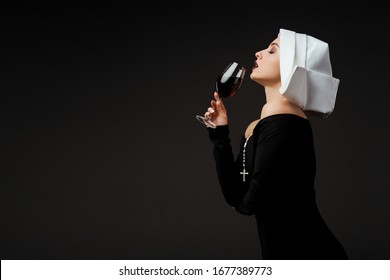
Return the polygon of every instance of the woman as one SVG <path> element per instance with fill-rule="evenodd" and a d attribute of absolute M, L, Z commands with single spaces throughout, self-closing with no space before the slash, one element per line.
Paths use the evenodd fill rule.
<path fill-rule="evenodd" d="M 208 127 L 209 135 L 213 148 L 219 182 L 226 202 L 239 213 L 245 215 L 255 215 L 262 251 L 263 259 L 349 259 L 342 245 L 327 226 L 318 209 L 314 184 L 316 171 L 316 161 L 312 130 L 308 115 L 327 117 L 333 112 L 339 81 L 332 74 L 329 56 L 328 44 L 311 36 L 280 28 L 279 36 L 265 49 L 255 53 L 256 58 L 250 78 L 265 88 L 266 102 L 261 111 L 260 118 L 250 123 L 246 128 L 242 136 L 239 154 L 235 160 L 230 142 L 227 110 L 216 91 L 210 106 L 204 116 L 217 125 L 216 129 Z"/>

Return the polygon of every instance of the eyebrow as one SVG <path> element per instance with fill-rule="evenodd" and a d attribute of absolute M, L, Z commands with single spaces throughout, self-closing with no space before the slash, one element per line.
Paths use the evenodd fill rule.
<path fill-rule="evenodd" d="M 280 46 L 276 43 L 274 42 L 269 45 L 270 46 L 275 45 L 280 48 Z"/>

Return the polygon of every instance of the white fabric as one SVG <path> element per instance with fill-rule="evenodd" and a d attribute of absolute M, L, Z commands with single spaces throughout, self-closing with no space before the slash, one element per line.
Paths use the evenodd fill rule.
<path fill-rule="evenodd" d="M 307 113 L 326 118 L 333 112 L 335 105 L 337 92 L 340 80 L 332 76 L 332 70 L 329 52 L 329 47 L 327 43 L 311 36 L 284 29 L 280 29 L 279 38 L 280 36 L 280 57 L 281 85 L 280 92 L 289 100 L 301 108 Z"/>

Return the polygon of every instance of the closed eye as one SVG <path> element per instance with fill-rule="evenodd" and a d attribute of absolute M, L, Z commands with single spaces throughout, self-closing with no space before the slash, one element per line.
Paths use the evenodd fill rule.
<path fill-rule="evenodd" d="M 269 53 L 271 54 L 275 52 L 275 48 L 270 48 L 272 49 L 268 50 L 268 54 Z"/>
<path fill-rule="evenodd" d="M 280 46 L 276 43 L 274 42 L 269 45 L 270 50 L 267 52 L 271 54 L 275 52 L 276 47 L 278 47 Z"/>

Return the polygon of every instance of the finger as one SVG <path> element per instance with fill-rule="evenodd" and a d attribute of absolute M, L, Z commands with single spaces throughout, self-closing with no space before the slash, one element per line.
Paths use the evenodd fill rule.
<path fill-rule="evenodd" d="M 216 102 L 217 106 L 221 108 L 221 109 L 225 109 L 224 102 L 223 104 L 222 99 L 218 99 L 220 100 Z"/>
<path fill-rule="evenodd" d="M 209 111 L 211 115 L 212 114 L 215 112 L 214 108 L 210 107 L 208 109 L 208 113 Z"/>
<path fill-rule="evenodd" d="M 217 110 L 226 110 L 224 105 L 222 101 L 222 99 L 217 100 L 219 101 L 212 100 L 211 103 L 213 108 Z"/>
<path fill-rule="evenodd" d="M 217 102 L 214 100 L 212 100 L 211 102 L 211 106 L 214 110 L 215 108 L 215 111 L 222 110 L 224 110 L 224 108 L 225 107 L 221 106 L 221 102 Z"/>
<path fill-rule="evenodd" d="M 217 105 L 216 101 L 220 100 L 220 98 L 218 92 L 215 91 L 214 94 L 214 98 L 216 99 L 211 101 L 211 106 L 215 109 Z"/>
<path fill-rule="evenodd" d="M 221 99 L 218 93 L 218 92 L 215 91 L 214 94 L 215 100 L 218 101 Z"/>
<path fill-rule="evenodd" d="M 208 111 L 203 115 L 207 118 L 211 118 L 215 115 L 215 111 L 212 109 L 208 109 Z"/>

